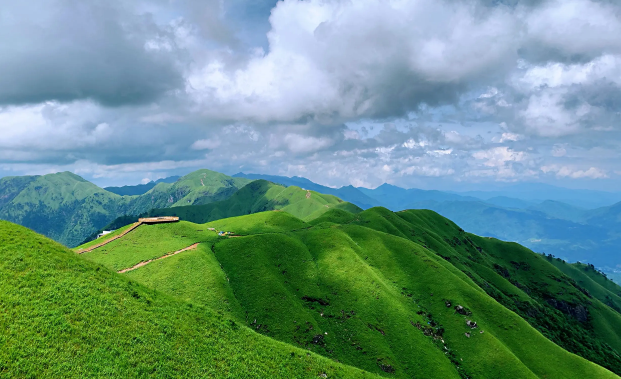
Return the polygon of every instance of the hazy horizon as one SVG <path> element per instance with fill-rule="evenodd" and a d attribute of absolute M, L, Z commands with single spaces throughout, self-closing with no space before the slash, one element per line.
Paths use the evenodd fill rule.
<path fill-rule="evenodd" d="M 206 168 L 229 174 L 245 172 L 304 177 L 330 187 L 350 185 L 373 188 L 385 182 L 405 188 L 479 190 L 514 183 L 540 182 L 561 187 L 617 191 L 621 184 L 621 4 L 595 0 L 357 1 L 196 0 L 76 3 L 68 0 L 38 1 L 26 3 L 8 2 L 0 11 L 0 176 L 71 171 L 101 186 L 132 184 Z"/>

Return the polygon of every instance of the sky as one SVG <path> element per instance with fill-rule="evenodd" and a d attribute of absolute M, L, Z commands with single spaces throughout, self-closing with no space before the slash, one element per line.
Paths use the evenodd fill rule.
<path fill-rule="evenodd" d="M 241 172 L 305 177 L 328 186 L 354 185 L 373 188 L 385 182 L 405 187 L 474 190 L 524 182 L 539 182 L 574 188 L 621 191 L 621 1 L 605 0 L 187 0 L 120 1 L 34 0 L 27 2 L 0 0 L 0 177 L 71 171 L 102 186 L 133 184 L 207 168 L 229 174 Z"/>

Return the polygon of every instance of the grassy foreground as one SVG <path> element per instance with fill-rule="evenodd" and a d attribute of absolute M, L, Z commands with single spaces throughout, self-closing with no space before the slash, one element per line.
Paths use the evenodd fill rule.
<path fill-rule="evenodd" d="M 58 244 L 25 228 L 6 222 L 0 222 L 0 377 L 49 378 L 68 377 L 117 377 L 121 378 L 144 377 L 285 378 L 316 378 L 323 373 L 328 377 L 351 377 L 370 378 L 374 376 L 258 334 L 234 319 L 193 303 L 185 303 L 142 286 L 96 264 L 90 263 Z"/>
<path fill-rule="evenodd" d="M 184 223 L 163 225 L 161 230 L 138 227 L 130 240 L 125 237 L 110 244 L 123 253 L 117 256 L 89 253 L 82 255 L 114 270 L 168 251 L 156 246 L 187 246 L 195 242 L 197 235 L 203 239 L 198 249 L 154 262 L 124 274 L 130 279 L 194 305 L 212 309 L 264 335 L 377 375 L 398 378 L 617 378 L 615 374 L 583 357 L 615 369 L 616 335 L 621 323 L 615 310 L 582 292 L 580 287 L 542 257 L 518 245 L 472 236 L 433 212 L 417 211 L 394 213 L 382 208 L 376 208 L 357 214 L 349 213 L 341 209 L 330 209 L 309 223 L 284 212 L 266 212 L 215 221 L 202 225 Z M 208 227 L 235 232 L 239 237 L 217 237 Z"/>

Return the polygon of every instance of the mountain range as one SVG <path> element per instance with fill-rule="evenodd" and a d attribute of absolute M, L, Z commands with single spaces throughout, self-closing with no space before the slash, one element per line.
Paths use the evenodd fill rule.
<path fill-rule="evenodd" d="M 174 183 L 182 177 L 178 176 L 170 176 L 172 177 L 163 178 L 143 184 L 135 185 L 127 185 L 119 187 L 104 187 L 105 190 L 122 196 L 131 196 L 140 195 L 144 194 L 153 188 L 160 183 Z"/>
<path fill-rule="evenodd" d="M 394 211 L 410 209 L 428 209 L 433 210 L 461 225 L 464 229 L 477 235 L 493 237 L 522 244 L 538 252 L 551 254 L 572 262 L 580 261 L 594 264 L 612 275 L 621 271 L 621 256 L 618 246 L 621 246 L 621 203 L 610 204 L 621 197 L 619 194 L 595 191 L 563 189 L 547 185 L 531 184 L 516 185 L 503 191 L 455 193 L 451 192 L 402 188 L 386 183 L 374 189 L 346 187 L 336 189 L 317 185 L 304 178 L 296 177 L 292 178 L 239 173 L 233 176 L 257 179 L 262 178 L 286 185 L 296 182 L 323 192 L 330 191 L 343 199 L 366 209 L 372 206 L 382 206 Z M 589 209 L 563 202 L 557 199 L 573 199 L 573 203 L 606 205 L 599 208 Z M 540 201 L 536 197 L 552 196 L 552 199 Z M 524 198 L 509 197 L 505 195 L 524 196 Z"/>
<path fill-rule="evenodd" d="M 551 254 L 537 254 L 522 245 L 494 238 L 495 232 L 516 238 L 539 233 L 558 243 L 594 249 L 618 238 L 620 205 L 588 210 L 557 201 L 536 202 L 498 196 L 487 200 L 440 191 L 408 190 L 385 184 L 375 189 L 346 187 L 336 190 L 343 198 L 315 191 L 323 187 L 295 177 L 289 184 L 258 178 L 232 177 L 202 169 L 168 183 L 160 182 L 143 194 L 122 196 L 102 189 L 71 173 L 0 179 L 0 217 L 10 216 L 57 238 L 83 238 L 106 225 L 116 231 L 70 250 L 14 223 L 0 223 L 0 374 L 16 377 L 151 376 L 268 377 L 521 378 L 615 378 L 621 371 L 621 288 L 591 264 L 570 264 Z M 458 224 L 427 209 L 395 210 L 375 205 L 437 208 L 470 223 Z M 179 216 L 182 221 L 162 223 L 137 221 L 138 217 Z M 482 237 L 466 231 L 478 228 L 489 228 Z M 493 220 L 494 225 L 481 225 L 481 220 Z M 354 204 L 364 199 L 367 209 Z"/>
<path fill-rule="evenodd" d="M 138 214 L 145 212 L 151 209 L 193 204 L 203 204 L 226 199 L 251 180 L 240 178 L 232 178 L 222 174 L 207 170 L 199 170 L 183 177 L 173 183 L 160 182 L 141 196 L 121 196 L 103 189 L 70 172 L 65 172 L 40 176 L 6 177 L 0 179 L 0 219 L 11 221 L 30 228 L 70 247 L 77 245 L 90 235 L 120 216 Z"/>
<path fill-rule="evenodd" d="M 380 206 L 396 211 L 407 209 L 431 209 L 454 221 L 472 233 L 520 243 L 538 252 L 554 255 L 568 261 L 579 261 L 591 263 L 614 277 L 617 271 L 621 271 L 621 258 L 619 252 L 621 217 L 621 203 L 593 209 L 583 208 L 556 200 L 537 201 L 530 198 L 522 199 L 504 196 L 496 192 L 485 200 L 473 196 L 449 192 L 401 188 L 387 184 L 371 189 L 348 186 L 335 189 L 317 184 L 305 178 L 240 173 L 231 177 L 208 170 L 200 170 L 180 178 L 170 177 L 144 186 L 117 187 L 128 193 L 146 192 L 135 195 L 119 195 L 99 187 L 69 172 L 41 176 L 7 177 L 0 179 L 0 218 L 21 224 L 71 247 L 96 237 L 97 233 L 105 229 L 115 229 L 132 221 L 139 215 L 177 213 L 199 222 L 271 209 L 280 209 L 291 200 L 284 188 L 267 193 L 266 184 L 255 187 L 256 193 L 246 191 L 231 199 L 236 192 L 252 181 L 261 179 L 302 190 L 314 191 L 314 198 L 330 194 L 362 209 Z M 212 204 L 218 204 L 204 209 L 182 210 L 184 206 Z M 575 198 L 585 191 L 565 190 L 562 196 Z M 309 215 L 292 211 L 294 215 L 303 218 Z M 279 198 L 269 198 L 282 190 Z M 166 212 L 165 208 L 174 208 L 175 212 Z"/>

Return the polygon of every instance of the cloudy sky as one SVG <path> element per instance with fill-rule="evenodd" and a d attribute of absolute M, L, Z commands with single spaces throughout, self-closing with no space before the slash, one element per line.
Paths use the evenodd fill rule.
<path fill-rule="evenodd" d="M 349 185 L 373 187 L 386 182 L 408 187 L 452 189 L 486 188 L 510 182 L 542 182 L 578 188 L 621 189 L 621 2 L 613 0 L 160 0 L 148 1 L 0 0 L 0 176 L 72 171 L 100 185 L 131 184 L 208 167 L 229 174 L 244 172 L 302 176 L 330 186 Z"/>

